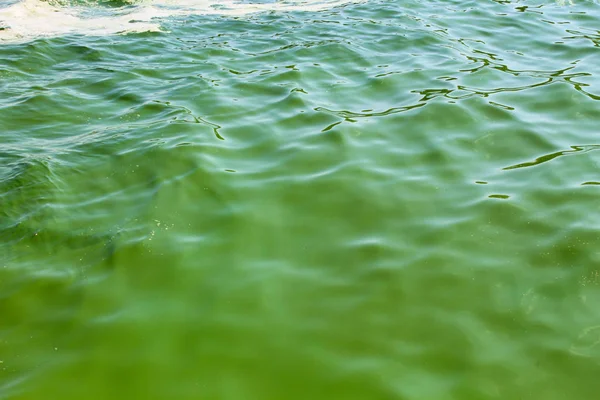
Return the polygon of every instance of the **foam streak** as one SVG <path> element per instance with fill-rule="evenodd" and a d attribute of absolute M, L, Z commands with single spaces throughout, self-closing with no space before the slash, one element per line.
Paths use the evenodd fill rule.
<path fill-rule="evenodd" d="M 105 35 L 136 32 L 160 31 L 160 18 L 197 14 L 242 15 L 264 11 L 318 11 L 347 3 L 347 0 L 313 1 L 293 2 L 286 1 L 243 3 L 232 0 L 217 1 L 197 0 L 149 0 L 135 1 L 127 7 L 110 9 L 99 5 L 65 4 L 65 1 L 51 2 L 40 0 L 22 0 L 0 10 L 0 42 L 28 41 L 40 37 L 50 37 L 74 33 L 90 35 Z"/>

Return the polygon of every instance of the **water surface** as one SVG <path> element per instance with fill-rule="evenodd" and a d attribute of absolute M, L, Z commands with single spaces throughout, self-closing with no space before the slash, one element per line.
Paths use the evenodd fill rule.
<path fill-rule="evenodd" d="M 13 399 L 459 399 L 595 399 L 600 388 L 600 295 L 598 121 L 600 117 L 600 5 L 592 1 L 435 1 L 292 2 L 268 1 L 104 3 L 24 0 L 2 2 L 0 16 L 0 224 L 0 398 Z"/>

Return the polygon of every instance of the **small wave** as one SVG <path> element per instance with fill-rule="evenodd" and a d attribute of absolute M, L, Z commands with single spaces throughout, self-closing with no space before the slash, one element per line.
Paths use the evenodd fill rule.
<path fill-rule="evenodd" d="M 0 9 L 0 42 L 22 42 L 41 37 L 61 36 L 66 34 L 107 35 L 125 33 L 161 31 L 160 18 L 198 14 L 243 15 L 264 11 L 317 11 L 334 7 L 348 2 L 348 0 L 281 1 L 277 0 L 245 1 L 224 0 L 217 2 L 213 0 L 20 0 Z"/>

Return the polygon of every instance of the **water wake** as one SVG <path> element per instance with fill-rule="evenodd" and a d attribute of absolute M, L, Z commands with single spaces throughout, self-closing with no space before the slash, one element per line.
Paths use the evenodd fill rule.
<path fill-rule="evenodd" d="M 0 10 L 0 42 L 20 42 L 42 37 L 58 36 L 71 33 L 91 35 L 106 35 L 124 33 L 156 31 L 161 30 L 160 19 L 162 18 L 195 14 L 243 15 L 263 11 L 317 11 L 337 6 L 348 2 L 348 0 L 325 0 L 293 1 L 263 0 L 249 1 L 227 0 L 216 1 L 212 0 L 38 0 L 22 0 L 11 3 Z"/>

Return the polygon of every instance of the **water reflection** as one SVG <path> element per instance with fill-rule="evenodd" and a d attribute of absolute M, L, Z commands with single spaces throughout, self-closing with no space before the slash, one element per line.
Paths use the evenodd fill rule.
<path fill-rule="evenodd" d="M 588 145 L 584 146 L 571 146 L 571 150 L 560 151 L 539 157 L 534 160 L 529 162 L 525 162 L 503 168 L 503 170 L 510 170 L 514 169 L 531 167 L 539 165 L 548 162 L 557 158 L 561 156 L 564 156 L 587 153 L 591 151 L 600 149 L 600 145 Z"/>

